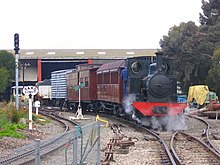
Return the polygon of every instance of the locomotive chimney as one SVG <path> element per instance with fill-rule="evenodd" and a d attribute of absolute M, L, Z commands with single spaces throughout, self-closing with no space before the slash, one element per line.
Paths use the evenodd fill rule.
<path fill-rule="evenodd" d="M 157 70 L 160 70 L 161 72 L 162 68 L 162 60 L 163 52 L 157 52 L 155 53 L 157 57 Z"/>

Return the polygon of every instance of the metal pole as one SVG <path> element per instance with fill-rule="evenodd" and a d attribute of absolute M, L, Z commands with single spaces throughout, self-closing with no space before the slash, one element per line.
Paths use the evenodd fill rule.
<path fill-rule="evenodd" d="M 14 35 L 14 45 L 15 49 L 14 47 L 15 53 L 15 75 L 16 91 L 16 110 L 20 109 L 19 108 L 19 104 L 18 93 L 19 92 L 18 85 L 18 80 L 19 82 L 18 77 L 18 67 L 19 53 L 19 49 L 20 51 L 19 46 L 19 34 L 17 33 L 15 34 Z"/>
<path fill-rule="evenodd" d="M 35 153 L 35 165 L 40 165 L 40 139 L 36 139 L 35 142 L 36 142 Z"/>
<path fill-rule="evenodd" d="M 80 109 L 81 107 L 81 97 L 80 99 L 81 95 L 80 87 L 81 89 L 80 84 L 80 80 L 79 83 L 79 105 L 78 105 Z"/>
<path fill-rule="evenodd" d="M 96 125 L 98 128 L 97 127 L 98 131 L 98 136 L 97 134 L 98 138 L 97 151 L 98 151 L 97 154 L 97 165 L 100 165 L 101 161 L 100 154 L 100 142 L 101 144 L 100 137 L 100 124 L 101 126 L 100 122 L 97 122 L 97 125 Z"/>
<path fill-rule="evenodd" d="M 77 125 L 76 128 L 74 132 L 72 133 L 74 133 L 73 137 L 74 135 L 73 148 L 73 165 L 77 165 L 78 161 L 78 157 L 77 153 L 78 147 L 78 138 L 79 134 L 78 127 Z"/>
<path fill-rule="evenodd" d="M 24 88 L 25 80 L 24 82 L 25 79 L 24 77 L 25 73 L 24 75 L 24 70 L 28 68 L 27 67 L 31 66 L 30 65 L 30 63 L 23 63 L 21 66 L 23 70 L 22 69 L 23 73 L 23 90 Z"/>
<path fill-rule="evenodd" d="M 18 64 L 19 54 L 17 53 L 18 54 L 14 54 L 16 55 L 15 62 L 15 67 L 16 65 L 15 72 L 16 75 L 15 76 L 16 81 L 15 79 L 16 83 L 16 110 L 20 109 L 19 108 L 19 104 L 18 93 Z"/>
<path fill-rule="evenodd" d="M 23 74 L 23 90 L 24 88 L 24 66 L 25 68 L 24 64 L 22 64 Z"/>

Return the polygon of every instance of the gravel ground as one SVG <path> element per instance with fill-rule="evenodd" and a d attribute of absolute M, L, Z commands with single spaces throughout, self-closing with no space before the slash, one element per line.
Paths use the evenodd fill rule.
<path fill-rule="evenodd" d="M 155 157 L 157 150 L 152 142 L 153 141 L 147 141 L 144 137 L 143 133 L 138 132 L 131 128 L 126 126 L 122 128 L 122 132 L 128 137 L 137 139 L 134 146 L 129 146 L 129 152 L 125 154 L 118 152 L 118 148 L 114 148 L 113 160 L 110 165 L 134 165 L 157 164 L 161 164 L 158 162 L 158 158 Z M 10 151 L 16 148 L 34 141 L 34 139 L 46 139 L 54 136 L 59 134 L 64 129 L 56 122 L 51 120 L 51 122 L 46 124 L 47 125 L 35 126 L 35 130 L 28 130 L 22 131 L 27 135 L 27 139 L 17 139 L 5 137 L 2 139 L 0 139 L 0 159 L 1 159 L 10 154 Z M 53 153 L 48 156 L 44 157 L 41 161 L 41 165 L 61 165 L 65 164 L 65 156 L 64 149 L 60 149 Z M 106 128 L 104 124 L 102 124 L 101 129 L 101 160 L 104 160 L 105 156 L 105 152 L 107 147 L 108 142 L 115 136 L 113 132 L 110 127 Z M 90 123 L 95 121 L 95 116 L 90 116 L 84 115 L 85 118 L 89 118 L 86 120 L 80 120 L 79 123 L 83 125 Z M 68 117 L 74 115 L 71 113 L 62 113 L 62 115 Z M 114 121 L 109 121 L 110 126 L 114 124 Z M 218 121 L 217 127 L 220 121 Z M 193 123 L 188 123 L 191 124 Z"/>
<path fill-rule="evenodd" d="M 27 130 L 29 129 L 23 130 L 19 130 L 22 132 L 26 135 L 27 138 L 25 139 L 20 139 L 8 137 L 4 137 L 1 139 L 0 140 L 0 159 L 1 159 L 9 155 L 12 150 L 17 148 L 26 144 L 29 144 L 35 141 L 35 139 L 41 139 L 41 140 L 49 138 L 55 136 L 61 132 L 63 131 L 63 129 L 60 125 L 60 124 L 52 120 L 51 121 L 51 122 L 44 125 L 34 125 L 33 130 Z"/>
<path fill-rule="evenodd" d="M 143 137 L 144 137 L 142 133 L 136 131 L 131 128 L 123 127 L 122 131 L 127 137 L 131 137 L 137 139 L 134 146 L 130 146 L 128 154 L 121 154 L 116 147 L 115 152 L 113 156 L 113 160 L 110 164 L 117 165 L 126 165 L 131 164 L 135 165 L 146 164 L 146 160 L 150 162 L 149 157 L 153 157 L 154 152 L 156 152 L 156 149 L 151 147 L 150 141 L 146 141 Z M 5 137 L 2 139 L 0 139 L 0 157 L 1 159 L 10 154 L 12 150 L 21 146 L 32 142 L 36 139 L 46 139 L 54 136 L 58 134 L 64 130 L 57 122 L 51 120 L 51 123 L 47 123 L 46 125 L 34 126 L 36 130 L 28 130 L 22 131 L 27 135 L 27 139 L 17 139 Z M 100 147 L 101 153 L 100 158 L 104 161 L 106 148 L 108 143 L 115 135 L 110 127 L 115 122 L 109 121 L 109 126 L 107 129 L 103 123 L 100 131 L 101 138 L 100 142 L 101 148 Z M 41 159 L 41 165 L 58 165 L 65 164 L 65 157 L 64 150 L 63 148 Z M 80 120 L 79 123 L 83 125 L 96 121 L 94 116 L 88 116 L 84 115 L 85 118 L 89 118 L 86 120 Z M 68 117 L 73 115 L 72 114 L 65 113 L 61 115 Z M 156 160 L 152 160 L 151 163 L 154 161 Z"/>

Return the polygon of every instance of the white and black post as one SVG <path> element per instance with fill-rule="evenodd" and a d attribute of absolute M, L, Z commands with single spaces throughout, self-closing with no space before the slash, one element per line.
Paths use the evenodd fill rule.
<path fill-rule="evenodd" d="M 33 86 L 27 86 L 23 88 L 23 93 L 27 96 L 29 97 L 29 129 L 32 130 L 32 102 L 33 96 L 37 94 L 38 92 L 38 91 L 37 87 Z"/>
<path fill-rule="evenodd" d="M 29 95 L 29 130 L 32 130 L 32 96 L 34 95 L 30 94 Z"/>

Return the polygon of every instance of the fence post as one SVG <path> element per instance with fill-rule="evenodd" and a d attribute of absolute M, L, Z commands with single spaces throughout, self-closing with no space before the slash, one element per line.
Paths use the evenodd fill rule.
<path fill-rule="evenodd" d="M 35 165 L 40 165 L 40 139 L 36 139 L 35 142 L 36 142 L 35 151 Z"/>
<path fill-rule="evenodd" d="M 97 127 L 98 131 L 98 138 L 97 151 L 98 151 L 97 154 L 97 165 L 100 165 L 100 160 L 101 162 L 100 157 L 100 124 L 101 126 L 100 122 L 97 122 L 97 125 L 98 129 Z"/>
<path fill-rule="evenodd" d="M 77 161 L 78 157 L 77 155 L 78 145 L 78 139 L 79 135 L 78 130 L 78 126 L 76 126 L 76 130 L 73 132 L 74 134 L 73 149 L 73 165 L 77 165 L 78 163 L 78 159 Z"/>

